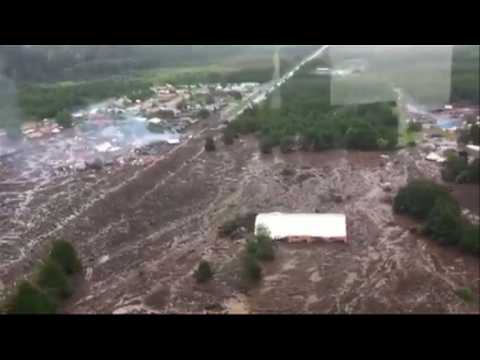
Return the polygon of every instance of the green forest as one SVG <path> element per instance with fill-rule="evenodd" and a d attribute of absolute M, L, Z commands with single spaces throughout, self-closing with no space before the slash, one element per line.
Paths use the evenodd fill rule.
<path fill-rule="evenodd" d="M 330 101 L 330 76 L 312 76 L 312 70 L 321 64 L 315 61 L 307 66 L 275 93 L 271 94 L 271 100 L 258 107 L 246 111 L 226 129 L 226 133 L 239 134 L 245 134 L 254 133 L 258 134 L 263 152 L 269 152 L 271 146 L 279 146 L 283 152 L 288 152 L 297 144 L 304 150 L 318 151 L 335 148 L 348 148 L 365 150 L 392 149 L 397 146 L 398 136 L 398 119 L 395 102 L 348 106 L 331 106 Z M 280 99 L 281 105 L 277 107 L 273 106 L 275 98 Z"/>

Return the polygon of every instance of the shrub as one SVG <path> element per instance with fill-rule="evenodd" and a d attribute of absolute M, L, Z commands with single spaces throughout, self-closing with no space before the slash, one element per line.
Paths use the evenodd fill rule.
<path fill-rule="evenodd" d="M 422 131 L 423 127 L 422 123 L 418 122 L 411 122 L 408 124 L 407 131 L 412 132 L 418 132 Z"/>
<path fill-rule="evenodd" d="M 436 200 L 435 204 L 428 217 L 425 229 L 426 233 L 431 235 L 434 240 L 446 245 L 455 245 L 460 242 L 462 235 L 462 223 L 460 209 L 456 204 L 441 197 Z"/>
<path fill-rule="evenodd" d="M 455 290 L 455 294 L 463 300 L 468 303 L 472 302 L 476 299 L 475 298 L 473 291 L 469 288 L 462 288 Z"/>
<path fill-rule="evenodd" d="M 378 149 L 383 150 L 387 149 L 389 144 L 388 140 L 387 140 L 383 138 L 379 138 L 378 140 L 377 138 L 377 145 Z M 415 145 L 416 144 L 412 145 L 415 146 Z"/>
<path fill-rule="evenodd" d="M 283 153 L 288 153 L 293 151 L 295 143 L 292 137 L 288 136 L 287 136 L 280 139 L 280 151 Z"/>
<path fill-rule="evenodd" d="M 235 133 L 229 128 L 228 128 L 224 130 L 222 139 L 225 145 L 230 146 L 228 145 L 233 145 L 235 137 Z"/>
<path fill-rule="evenodd" d="M 259 260 L 264 261 L 272 261 L 275 257 L 275 253 L 273 241 L 270 236 L 270 235 L 266 229 L 260 229 L 257 231 L 257 235 L 253 238 L 248 240 L 246 247 L 247 253 Z"/>
<path fill-rule="evenodd" d="M 210 114 L 209 110 L 205 109 L 202 109 L 198 112 L 198 116 L 202 119 L 207 119 L 210 115 Z"/>
<path fill-rule="evenodd" d="M 71 243 L 63 240 L 58 240 L 53 242 L 51 251 L 49 255 L 49 258 L 57 262 L 61 267 L 66 274 L 71 275 L 81 271 L 81 263 L 74 248 Z"/>
<path fill-rule="evenodd" d="M 73 127 L 73 121 L 71 115 L 68 111 L 64 110 L 56 114 L 55 119 L 58 125 L 62 126 L 64 128 L 69 128 Z"/>
<path fill-rule="evenodd" d="M 479 183 L 480 181 L 480 159 L 476 159 L 470 164 L 469 164 L 467 169 L 465 170 L 467 182 L 474 183 Z"/>
<path fill-rule="evenodd" d="M 10 314 L 51 314 L 56 312 L 57 306 L 54 300 L 49 297 L 46 293 L 34 285 L 27 281 L 22 281 L 17 287 L 14 294 L 6 301 L 5 308 L 6 312 Z"/>
<path fill-rule="evenodd" d="M 480 229 L 479 225 L 475 225 L 468 223 L 463 226 L 463 233 L 460 242 L 460 246 L 465 250 L 473 253 L 480 254 Z"/>
<path fill-rule="evenodd" d="M 46 292 L 50 297 L 58 300 L 62 300 L 66 299 L 72 295 L 72 288 L 68 278 L 58 263 L 52 259 L 48 259 L 46 262 L 40 265 L 35 281 L 38 286 Z"/>
<path fill-rule="evenodd" d="M 219 232 L 219 237 L 224 238 L 228 237 L 230 238 L 234 238 L 238 232 L 239 229 L 243 227 L 248 231 L 252 231 L 254 227 L 255 221 L 257 214 L 252 212 L 250 212 L 240 215 L 233 219 L 227 221 L 220 227 Z"/>
<path fill-rule="evenodd" d="M 447 189 L 446 188 L 431 181 L 425 180 L 414 180 L 399 191 L 394 200 L 394 204 L 393 205 L 395 213 L 400 214 L 405 214 L 421 220 L 426 219 L 435 205 L 436 200 L 440 197 L 449 199 L 450 202 L 455 202 L 451 197 Z"/>
<path fill-rule="evenodd" d="M 271 154 L 274 146 L 274 143 L 270 137 L 261 137 L 259 145 L 261 153 L 266 154 Z"/>
<path fill-rule="evenodd" d="M 214 140 L 211 136 L 210 136 L 206 138 L 205 143 L 205 149 L 207 152 L 211 152 L 216 151 L 216 146 Z"/>
<path fill-rule="evenodd" d="M 353 126 L 348 129 L 345 135 L 347 148 L 353 149 L 364 150 L 373 150 L 378 148 L 378 142 L 377 135 L 373 128 L 367 124 L 360 123 Z"/>
<path fill-rule="evenodd" d="M 408 147 L 415 147 L 417 145 L 415 141 L 411 140 L 413 141 L 409 141 L 407 144 Z"/>
<path fill-rule="evenodd" d="M 466 170 L 468 166 L 467 162 L 462 158 L 455 155 L 448 156 L 446 161 L 441 172 L 442 178 L 444 181 L 451 182 L 456 181 L 460 174 Z"/>
<path fill-rule="evenodd" d="M 261 280 L 262 276 L 262 270 L 259 263 L 255 256 L 253 256 L 248 253 L 244 255 L 243 262 L 243 274 L 242 274 L 245 280 L 252 282 L 257 282 Z"/>
<path fill-rule="evenodd" d="M 202 260 L 199 265 L 194 274 L 195 280 L 199 283 L 204 283 L 210 280 L 213 276 L 213 272 L 209 263 L 208 261 Z"/>

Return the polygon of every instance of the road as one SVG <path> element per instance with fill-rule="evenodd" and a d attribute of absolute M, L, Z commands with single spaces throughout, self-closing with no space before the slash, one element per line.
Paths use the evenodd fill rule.
<path fill-rule="evenodd" d="M 255 91 L 251 94 L 243 101 L 244 105 L 240 109 L 230 116 L 226 116 L 227 121 L 230 122 L 240 115 L 249 107 L 253 104 L 258 104 L 266 100 L 269 94 L 270 94 L 276 89 L 283 85 L 291 78 L 302 68 L 309 62 L 321 55 L 326 50 L 331 46 L 329 45 L 324 45 L 318 50 L 301 61 L 296 67 L 280 78 L 269 82 L 262 85 Z"/>

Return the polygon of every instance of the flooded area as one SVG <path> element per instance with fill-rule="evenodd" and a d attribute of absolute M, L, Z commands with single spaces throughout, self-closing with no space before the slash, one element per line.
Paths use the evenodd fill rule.
<path fill-rule="evenodd" d="M 336 151 L 280 153 L 277 149 L 270 155 L 260 155 L 257 138 L 247 136 L 236 139 L 234 145 L 228 146 L 221 141 L 223 120 L 243 106 L 238 94 L 245 100 L 258 99 L 257 84 L 170 89 L 159 89 L 154 98 L 143 101 L 115 99 L 74 112 L 74 128 L 62 129 L 50 120 L 24 127 L 25 138 L 21 144 L 10 143 L 2 137 L 0 164 L 0 287 L 12 286 L 16 280 L 29 273 L 45 250 L 45 244 L 53 239 L 66 239 L 75 245 L 84 266 L 84 278 L 74 296 L 62 310 L 66 313 L 153 314 L 187 313 L 193 314 L 324 313 L 480 313 L 478 302 L 468 303 L 456 296 L 457 289 L 468 287 L 475 293 L 480 292 L 479 257 L 439 245 L 419 235 L 414 222 L 394 215 L 392 209 L 393 196 L 412 178 L 425 177 L 441 181 L 439 164 L 426 158 L 429 152 L 455 146 L 454 140 L 425 137 L 419 146 L 390 152 Z M 219 227 L 239 214 L 248 212 L 346 213 L 349 243 L 290 244 L 278 241 L 275 261 L 262 264 L 263 280 L 255 286 L 247 287 L 240 282 L 240 260 L 247 238 L 225 239 L 219 235 Z M 451 185 L 462 206 L 478 216 L 478 187 Z M 196 284 L 192 274 L 202 258 L 212 263 L 215 278 L 208 284 Z M 206 134 L 214 137 L 217 150 L 209 153 L 204 150 Z M 426 116 L 431 113 L 410 107 L 411 115 Z M 200 116 L 199 111 L 208 107 L 208 116 Z"/>

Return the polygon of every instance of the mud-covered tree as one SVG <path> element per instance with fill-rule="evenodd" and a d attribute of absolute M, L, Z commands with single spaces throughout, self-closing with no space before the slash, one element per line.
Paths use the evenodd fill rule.
<path fill-rule="evenodd" d="M 462 237 L 460 241 L 460 246 L 465 250 L 472 253 L 480 254 L 480 229 L 479 225 L 475 225 L 468 223 L 464 225 Z"/>
<path fill-rule="evenodd" d="M 262 276 L 262 270 L 260 265 L 256 257 L 252 255 L 247 252 L 244 256 L 242 260 L 243 269 L 242 274 L 245 281 L 252 282 L 257 282 L 261 280 Z"/>
<path fill-rule="evenodd" d="M 259 144 L 260 152 L 263 154 L 271 154 L 274 146 L 274 142 L 272 138 L 268 136 L 265 136 L 260 139 Z"/>
<path fill-rule="evenodd" d="M 216 146 L 213 137 L 209 136 L 205 139 L 205 150 L 208 152 L 212 152 L 216 150 Z"/>
<path fill-rule="evenodd" d="M 197 282 L 200 283 L 204 283 L 209 281 L 213 276 L 213 271 L 211 267 L 209 262 L 205 260 L 202 260 L 199 264 L 195 272 L 194 271 L 194 276 Z"/>
<path fill-rule="evenodd" d="M 71 114 L 67 111 L 65 110 L 61 110 L 55 117 L 55 119 L 58 125 L 62 126 L 64 128 L 69 128 L 73 127 L 73 122 Z"/>
<path fill-rule="evenodd" d="M 206 109 L 202 109 L 198 112 L 198 116 L 202 119 L 207 119 L 210 115 L 210 111 Z"/>
<path fill-rule="evenodd" d="M 222 137 L 222 141 L 223 141 L 225 145 L 229 146 L 234 144 L 235 137 L 235 133 L 229 128 L 226 128 L 223 133 Z"/>
<path fill-rule="evenodd" d="M 444 245 L 455 245 L 459 243 L 462 237 L 463 232 L 462 229 L 462 222 L 460 208 L 455 203 L 444 198 L 441 197 L 436 200 L 435 204 L 428 217 L 425 228 L 426 233 L 431 235 L 432 239 Z"/>
<path fill-rule="evenodd" d="M 275 250 L 274 246 L 273 241 L 267 229 L 263 227 L 257 228 L 257 235 L 247 241 L 246 249 L 247 253 L 261 261 L 269 261 L 274 260 L 275 256 Z"/>
<path fill-rule="evenodd" d="M 24 280 L 18 284 L 14 292 L 6 301 L 3 307 L 5 312 L 8 314 L 52 314 L 56 312 L 57 308 L 56 302 L 45 293 L 45 292 L 35 285 L 28 281 Z"/>
<path fill-rule="evenodd" d="M 451 202 L 455 202 L 450 196 L 449 192 L 446 188 L 431 181 L 425 180 L 414 180 L 404 187 L 400 189 L 394 200 L 393 208 L 396 213 L 408 215 L 421 220 L 426 219 L 435 205 L 438 198 L 444 198 Z"/>
<path fill-rule="evenodd" d="M 66 274 L 70 275 L 80 272 L 82 267 L 80 260 L 73 245 L 69 242 L 64 240 L 57 240 L 52 243 L 52 247 L 51 251 L 49 255 L 49 259 L 57 262 L 61 267 Z"/>
<path fill-rule="evenodd" d="M 71 296 L 73 291 L 71 286 L 70 281 L 59 264 L 55 261 L 51 259 L 47 259 L 44 263 L 41 264 L 36 275 L 36 284 L 41 288 L 52 298 L 58 300 L 62 300 L 66 299 Z"/>

